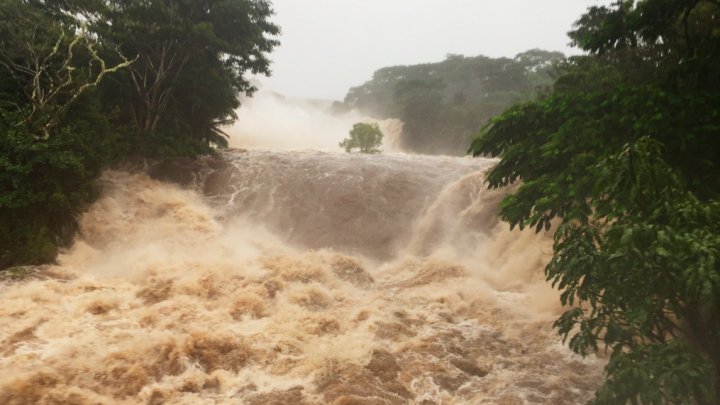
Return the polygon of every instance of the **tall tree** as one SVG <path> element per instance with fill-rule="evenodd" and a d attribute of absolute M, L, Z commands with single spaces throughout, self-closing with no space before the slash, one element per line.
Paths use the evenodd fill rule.
<path fill-rule="evenodd" d="M 1 0 L 0 8 L 0 63 L 12 77 L 25 97 L 13 103 L 19 111 L 27 104 L 27 111 L 23 114 L 23 123 L 31 133 L 39 132 L 46 138 L 59 123 L 63 115 L 73 103 L 87 91 L 98 86 L 105 76 L 130 66 L 132 62 L 119 53 L 115 55 L 120 61 L 110 65 L 99 53 L 99 45 L 95 39 L 88 35 L 81 20 L 64 14 L 54 14 L 52 9 L 39 2 Z"/>
<path fill-rule="evenodd" d="M 270 3 L 264 0 L 105 0 L 95 21 L 94 28 L 107 42 L 117 45 L 124 54 L 137 56 L 138 60 L 132 65 L 116 88 L 109 91 L 131 107 L 122 110 L 123 120 L 132 122 L 135 130 L 142 134 L 162 132 L 178 132 L 194 139 L 222 144 L 224 140 L 218 127 L 235 119 L 234 110 L 239 106 L 238 93 L 250 95 L 256 90 L 245 74 L 270 74 L 268 55 L 278 43 L 279 28 L 268 20 L 273 13 Z"/>
<path fill-rule="evenodd" d="M 554 324 L 576 352 L 586 354 L 604 347 L 610 352 L 605 385 L 597 392 L 595 404 L 643 403 L 648 404 L 677 403 L 717 404 L 720 399 L 720 146 L 720 3 L 713 0 L 645 0 L 616 2 L 611 7 L 594 7 L 581 17 L 570 37 L 589 54 L 571 59 L 562 68 L 562 73 L 549 96 L 513 107 L 484 128 L 471 146 L 472 154 L 497 156 L 502 159 L 487 177 L 491 188 L 522 182 L 502 203 L 501 216 L 513 226 L 548 229 L 556 225 L 553 257 L 545 272 L 549 280 L 562 291 L 562 303 L 572 306 Z"/>
<path fill-rule="evenodd" d="M 46 262 L 53 259 L 58 245 L 69 242 L 75 229 L 74 217 L 95 195 L 94 179 L 107 159 L 113 135 L 97 101 L 96 87 L 131 63 L 113 49 L 104 49 L 96 37 L 84 30 L 84 23 L 76 14 L 59 12 L 44 2 L 32 0 L 0 0 L 0 230 L 0 269 L 11 265 Z"/>
<path fill-rule="evenodd" d="M 96 195 L 95 179 L 108 163 L 134 155 L 164 157 L 178 155 L 192 156 L 212 151 L 212 145 L 225 145 L 225 138 L 219 127 L 233 120 L 240 93 L 251 94 L 255 89 L 246 77 L 248 73 L 269 73 L 268 53 L 274 48 L 279 28 L 268 21 L 273 11 L 266 0 L 0 0 L 0 230 L 0 269 L 10 266 L 51 261 L 60 245 L 69 243 L 75 229 L 75 217 Z"/>

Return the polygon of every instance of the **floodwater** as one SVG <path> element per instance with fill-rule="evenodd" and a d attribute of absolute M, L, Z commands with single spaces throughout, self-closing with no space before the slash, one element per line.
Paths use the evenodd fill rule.
<path fill-rule="evenodd" d="M 188 171 L 184 185 L 158 181 L 143 172 L 107 171 L 102 178 L 103 195 L 80 219 L 80 233 L 74 245 L 60 256 L 58 265 L 46 267 L 27 280 L 0 283 L 0 404 L 578 404 L 589 400 L 601 381 L 602 361 L 578 357 L 563 346 L 550 325 L 559 313 L 558 294 L 547 285 L 542 270 L 552 254 L 549 235 L 512 231 L 495 217 L 503 191 L 486 191 L 483 176 L 493 160 L 400 154 L 354 155 L 333 152 L 229 150 L 219 159 L 207 159 Z"/>

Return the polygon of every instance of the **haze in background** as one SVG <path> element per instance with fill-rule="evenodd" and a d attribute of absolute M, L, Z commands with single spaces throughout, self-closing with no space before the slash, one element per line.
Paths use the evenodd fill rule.
<path fill-rule="evenodd" d="M 243 100 L 242 107 L 237 110 L 238 118 L 234 124 L 224 130 L 229 136 L 229 146 L 246 149 L 298 150 L 309 149 L 328 151 L 342 151 L 338 144 L 348 136 L 353 124 L 359 122 L 378 123 L 384 135 L 382 150 L 386 152 L 400 151 L 399 140 L 402 129 L 402 123 L 396 119 L 378 120 L 366 117 L 354 111 L 343 114 L 330 114 L 330 102 L 314 100 L 288 98 L 278 94 L 260 90 L 253 98 Z"/>
<path fill-rule="evenodd" d="M 342 100 L 349 88 L 370 79 L 376 69 L 387 66 L 441 61 L 450 53 L 472 56 L 481 54 L 492 57 L 511 57 L 523 51 L 534 48 L 577 54 L 578 50 L 568 46 L 567 33 L 576 19 L 591 5 L 610 4 L 609 0 L 505 0 L 501 1 L 439 0 L 365 0 L 361 1 L 339 0 L 274 0 L 275 22 L 282 27 L 281 45 L 271 56 L 273 77 L 260 79 L 264 89 L 293 97 Z"/>

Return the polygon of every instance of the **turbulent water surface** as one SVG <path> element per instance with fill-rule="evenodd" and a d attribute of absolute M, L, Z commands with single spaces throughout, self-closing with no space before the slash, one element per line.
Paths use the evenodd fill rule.
<path fill-rule="evenodd" d="M 363 156 L 324 152 L 231 151 L 192 170 L 192 184 L 184 186 L 152 180 L 147 174 L 112 171 L 103 175 L 104 195 L 82 216 L 80 237 L 58 262 L 28 280 L 0 284 L 0 404 L 284 404 L 536 404 L 579 404 L 590 398 L 600 379 L 601 363 L 593 358 L 580 359 L 565 349 L 550 327 L 557 312 L 557 294 L 546 285 L 541 271 L 551 252 L 547 235 L 513 232 L 494 218 L 501 193 L 484 190 L 483 173 L 493 161 L 480 159 L 414 156 L 399 154 Z"/>

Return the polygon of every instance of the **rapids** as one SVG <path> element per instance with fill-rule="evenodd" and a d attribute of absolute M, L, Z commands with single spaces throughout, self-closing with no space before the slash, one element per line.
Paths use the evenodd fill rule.
<path fill-rule="evenodd" d="M 228 151 L 219 159 L 208 159 L 191 168 L 184 186 L 154 179 L 151 171 L 108 171 L 102 177 L 103 195 L 80 219 L 80 233 L 72 247 L 60 255 L 57 265 L 45 267 L 25 280 L 0 282 L 0 404 L 407 404 L 578 404 L 590 399 L 601 378 L 602 360 L 577 357 L 562 345 L 550 325 L 559 312 L 557 293 L 545 283 L 542 269 L 552 253 L 548 235 L 514 231 L 495 219 L 501 192 L 485 190 L 482 176 L 493 160 L 387 154 L 366 156 L 314 151 Z"/>

